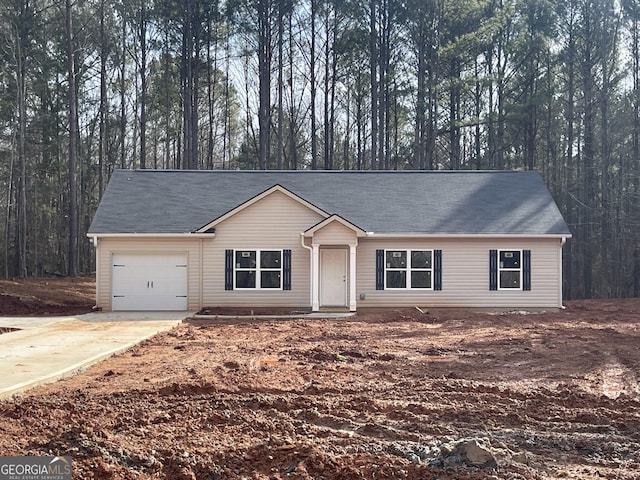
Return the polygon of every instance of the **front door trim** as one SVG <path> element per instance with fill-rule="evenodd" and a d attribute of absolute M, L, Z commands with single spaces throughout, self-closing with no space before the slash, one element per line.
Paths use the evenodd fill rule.
<path fill-rule="evenodd" d="M 348 263 L 348 259 L 347 250 L 343 248 L 325 248 L 320 250 L 320 307 L 347 307 Z"/>
<path fill-rule="evenodd" d="M 312 243 L 311 246 L 305 246 L 311 253 L 310 263 L 311 287 L 311 303 L 312 311 L 316 312 L 320 310 L 320 285 L 321 281 L 320 262 L 320 255 L 321 245 L 317 243 Z M 348 245 L 348 252 L 346 270 L 345 292 L 349 292 L 344 307 L 348 307 L 350 311 L 356 311 L 357 304 L 356 299 L 356 256 L 357 242 Z"/>

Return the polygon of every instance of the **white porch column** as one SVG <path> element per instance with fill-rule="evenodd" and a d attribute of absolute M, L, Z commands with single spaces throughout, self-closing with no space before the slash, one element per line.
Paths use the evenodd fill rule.
<path fill-rule="evenodd" d="M 312 258 L 311 279 L 312 301 L 312 311 L 319 311 L 319 285 L 320 281 L 319 274 L 319 245 L 314 243 L 312 245 Z"/>
<path fill-rule="evenodd" d="M 356 263 L 356 244 L 351 244 L 350 247 L 349 275 L 349 311 L 356 311 L 356 270 L 357 272 Z"/>

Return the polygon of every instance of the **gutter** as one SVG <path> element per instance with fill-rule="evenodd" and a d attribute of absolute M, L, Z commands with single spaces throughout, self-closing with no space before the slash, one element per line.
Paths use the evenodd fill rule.
<path fill-rule="evenodd" d="M 567 238 L 572 238 L 572 234 L 508 234 L 502 233 L 490 234 L 452 234 L 446 233 L 438 234 L 416 233 L 398 233 L 394 234 L 390 233 L 381 233 L 367 232 L 366 236 L 369 238 L 524 238 L 542 238 L 546 239 L 553 238 L 563 239 L 565 242 Z"/>
<path fill-rule="evenodd" d="M 94 239 L 101 238 L 184 238 L 214 238 L 216 233 L 195 233 L 187 232 L 185 233 L 123 233 L 87 234 L 87 237 Z"/>

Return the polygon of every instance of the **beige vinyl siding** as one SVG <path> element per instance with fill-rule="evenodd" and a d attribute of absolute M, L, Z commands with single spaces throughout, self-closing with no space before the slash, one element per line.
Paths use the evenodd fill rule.
<path fill-rule="evenodd" d="M 243 209 L 216 225 L 216 239 L 203 247 L 203 301 L 205 306 L 310 307 L 310 252 L 301 246 L 301 233 L 320 221 L 323 217 L 282 192 L 275 191 L 258 202 Z M 250 250 L 263 249 L 291 249 L 292 255 L 291 290 L 256 289 L 252 290 L 224 290 L 225 249 L 245 249 Z"/>
<path fill-rule="evenodd" d="M 560 239 L 488 239 L 484 238 L 468 239 L 453 239 L 449 238 L 413 240 L 379 239 L 360 239 L 357 254 L 357 297 L 364 293 L 366 300 L 358 300 L 358 307 L 423 306 L 445 307 L 450 306 L 489 308 L 556 308 L 561 306 L 560 289 L 561 274 L 559 260 Z M 375 290 L 376 249 L 442 249 L 442 291 L 392 290 Z M 531 249 L 531 291 L 513 290 L 489 291 L 489 253 L 490 249 Z"/>
<path fill-rule="evenodd" d="M 336 221 L 335 221 L 324 226 L 314 233 L 313 239 L 313 243 L 324 245 L 347 245 L 356 243 L 356 235 L 354 231 Z"/>
<path fill-rule="evenodd" d="M 188 258 L 188 310 L 197 310 L 201 307 L 200 296 L 200 242 L 212 242 L 207 239 L 188 239 L 174 238 L 170 239 L 156 238 L 100 238 L 96 254 L 96 305 L 104 310 L 111 310 L 112 282 L 112 254 L 138 254 L 142 255 L 153 254 L 186 254 Z"/>

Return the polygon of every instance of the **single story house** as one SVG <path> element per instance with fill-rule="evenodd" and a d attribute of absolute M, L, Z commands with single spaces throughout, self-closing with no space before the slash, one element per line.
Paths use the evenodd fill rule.
<path fill-rule="evenodd" d="M 233 307 L 283 307 L 318 311 L 327 308 L 355 311 L 358 307 L 460 307 L 506 309 L 550 309 L 562 307 L 562 248 L 570 232 L 540 174 L 532 171 L 199 171 L 115 170 L 87 233 L 96 249 L 96 305 L 105 310 L 196 310 L 206 306 Z"/>

